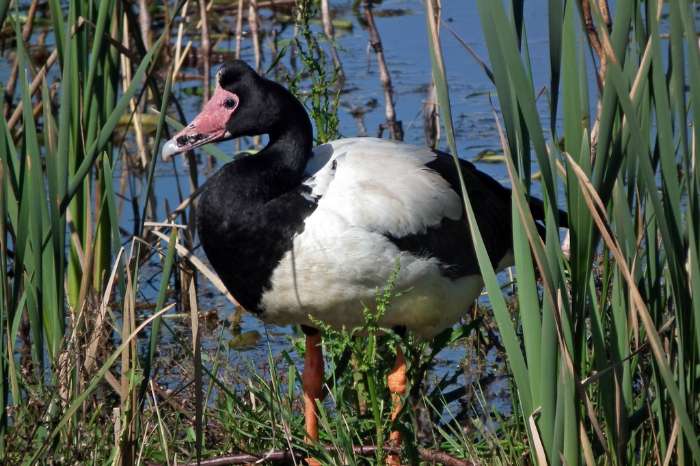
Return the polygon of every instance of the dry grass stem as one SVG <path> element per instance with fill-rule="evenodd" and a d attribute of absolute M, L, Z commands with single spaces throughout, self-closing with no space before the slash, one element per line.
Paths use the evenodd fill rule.
<path fill-rule="evenodd" d="M 34 21 L 39 2 L 38 0 L 32 0 L 32 1 L 27 12 L 27 18 L 22 30 L 22 37 L 26 46 L 31 37 L 34 25 Z M 14 94 L 18 75 L 19 57 L 16 56 L 7 82 L 5 91 L 6 95 L 13 96 Z M 6 110 L 9 110 L 9 105 Z"/>
<path fill-rule="evenodd" d="M 340 83 L 344 82 L 344 75 L 342 66 L 335 42 L 335 32 L 330 11 L 329 0 L 320 0 L 321 8 L 321 15 L 324 31 L 324 33 L 330 44 L 330 51 L 334 65 L 338 73 Z"/>
<path fill-rule="evenodd" d="M 152 21 L 147 0 L 138 0 L 138 18 L 141 35 L 143 41 L 146 48 L 149 49 L 152 45 L 152 35 L 151 31 L 152 25 Z"/>
<path fill-rule="evenodd" d="M 206 277 L 214 287 L 218 290 L 233 304 L 238 307 L 240 306 L 232 295 L 228 291 L 223 283 L 218 276 L 213 272 L 197 257 L 189 250 L 180 244 L 176 245 L 176 250 L 179 256 L 187 260 L 201 273 Z M 153 230 L 152 233 L 162 240 L 167 242 L 169 238 L 161 232 L 157 230 Z"/>
<path fill-rule="evenodd" d="M 147 154 L 147 149 L 144 138 L 143 127 L 141 121 L 141 115 L 138 108 L 138 101 L 134 98 L 129 99 L 129 106 L 132 114 L 138 153 L 140 158 L 142 168 L 147 168 L 149 158 Z M 126 91 L 131 83 L 131 68 L 129 60 L 125 55 L 121 55 L 122 67 L 124 71 L 122 78 L 122 82 L 123 90 Z M 127 16 L 125 13 L 124 18 L 123 41 L 124 48 L 128 48 L 130 43 L 130 38 L 127 20 Z"/>
<path fill-rule="evenodd" d="M 262 56 L 261 55 L 261 47 L 259 33 L 259 21 L 256 0 L 249 0 L 248 11 L 248 23 L 250 34 L 250 38 L 253 46 L 255 70 L 259 72 L 261 71 Z"/>
<path fill-rule="evenodd" d="M 236 18 L 235 41 L 235 58 L 238 59 L 240 58 L 241 45 L 242 39 L 243 9 L 243 0 L 238 0 L 237 13 Z"/>
<path fill-rule="evenodd" d="M 203 61 L 202 65 L 203 69 L 203 104 L 209 101 L 210 92 L 211 58 L 211 46 L 209 30 L 209 24 L 206 4 L 206 0 L 198 0 L 201 23 L 201 34 L 200 49 L 198 55 L 202 57 Z"/>
<path fill-rule="evenodd" d="M 96 369 L 98 352 L 103 342 L 102 341 L 105 335 L 105 320 L 107 316 L 107 312 L 113 288 L 121 262 L 121 258 L 125 249 L 121 247 L 115 259 L 111 274 L 108 280 L 98 312 L 94 322 L 92 332 L 88 340 L 88 347 L 85 354 L 84 361 L 84 366 L 87 372 L 91 373 Z"/>
<path fill-rule="evenodd" d="M 397 121 L 394 100 L 394 91 L 389 71 L 386 62 L 382 43 L 374 18 L 373 11 L 373 0 L 363 0 L 363 8 L 364 18 L 367 24 L 370 44 L 376 56 L 380 80 L 384 91 L 385 109 L 386 124 L 380 130 L 380 138 L 385 126 L 389 131 L 391 138 L 395 140 L 403 140 L 403 131 L 401 121 Z"/>

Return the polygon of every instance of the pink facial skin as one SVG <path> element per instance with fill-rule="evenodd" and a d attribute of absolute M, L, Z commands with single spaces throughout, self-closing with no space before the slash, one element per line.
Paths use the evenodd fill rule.
<path fill-rule="evenodd" d="M 174 154 L 190 150 L 208 143 L 223 139 L 227 136 L 226 124 L 238 107 L 239 97 L 235 94 L 217 86 L 211 98 L 193 121 L 164 145 L 162 151 L 162 159 L 167 160 Z"/>

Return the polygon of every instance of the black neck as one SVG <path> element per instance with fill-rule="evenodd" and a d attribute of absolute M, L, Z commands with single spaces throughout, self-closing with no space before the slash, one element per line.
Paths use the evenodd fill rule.
<path fill-rule="evenodd" d="M 276 106 L 273 111 L 277 113 L 277 122 L 267 132 L 269 136 L 269 143 L 257 156 L 268 173 L 277 178 L 276 182 L 280 183 L 282 178 L 293 186 L 298 185 L 302 180 L 305 167 L 312 151 L 313 137 L 311 122 L 303 105 L 287 90 L 276 83 L 268 81 L 272 88 L 268 90 L 271 94 L 275 94 Z"/>
<path fill-rule="evenodd" d="M 263 166 L 275 177 L 281 177 L 290 178 L 289 182 L 297 184 L 301 181 L 305 167 L 312 151 L 312 139 L 311 126 L 305 114 L 302 119 L 287 123 L 281 132 L 269 132 L 269 144 L 256 156 L 260 159 Z"/>
<path fill-rule="evenodd" d="M 221 169 L 207 181 L 200 203 L 198 215 L 200 237 L 208 258 L 226 286 L 246 309 L 256 312 L 263 291 L 269 284 L 270 275 L 285 253 L 291 248 L 294 235 L 303 229 L 303 220 L 315 209 L 315 204 L 297 193 L 304 175 L 304 170 L 312 150 L 312 133 L 311 124 L 302 105 L 285 90 L 285 94 L 276 93 L 277 108 L 273 109 L 279 123 L 268 126 L 269 143 L 259 154 L 238 158 Z"/>

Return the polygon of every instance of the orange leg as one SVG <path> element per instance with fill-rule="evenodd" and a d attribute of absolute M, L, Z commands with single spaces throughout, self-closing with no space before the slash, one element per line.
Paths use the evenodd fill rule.
<path fill-rule="evenodd" d="M 406 362 L 403 353 L 400 348 L 397 348 L 397 353 L 394 367 L 389 374 L 387 378 L 387 384 L 391 393 L 392 403 L 392 411 L 391 418 L 392 422 L 395 420 L 402 408 L 402 400 L 406 393 L 407 384 L 406 369 Z M 392 431 L 389 438 L 391 446 L 400 446 L 401 440 L 401 436 L 399 431 Z M 392 454 L 387 456 L 387 465 L 393 466 L 397 466 L 401 464 L 399 455 Z"/>
<path fill-rule="evenodd" d="M 306 433 L 306 443 L 312 443 L 318 441 L 318 412 L 316 402 L 321 397 L 324 374 L 324 367 L 321 343 L 321 336 L 319 332 L 314 334 L 306 336 L 306 348 L 302 381 L 304 396 L 304 409 Z M 319 462 L 311 457 L 306 460 L 310 466 L 320 466 Z"/>

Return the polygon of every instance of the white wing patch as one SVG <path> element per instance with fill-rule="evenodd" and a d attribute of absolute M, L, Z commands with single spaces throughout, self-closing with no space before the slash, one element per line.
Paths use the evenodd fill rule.
<path fill-rule="evenodd" d="M 261 299 L 265 320 L 276 324 L 297 323 L 313 324 L 308 318 L 309 314 L 337 328 L 362 324 L 362 305 L 373 306 L 377 292 L 398 269 L 395 297 L 380 324 L 387 326 L 404 325 L 427 339 L 459 319 L 479 293 L 482 283 L 479 274 L 452 280 L 443 275 L 439 260 L 432 257 L 420 257 L 399 249 L 386 235 L 397 237 L 424 232 L 428 227 L 438 225 L 444 218 L 459 219 L 462 213 L 461 199 L 441 176 L 424 165 L 437 157 L 430 150 L 409 145 L 369 138 L 355 138 L 338 141 L 318 147 L 307 166 L 308 179 L 304 182 L 311 190 L 310 196 L 318 202 L 317 208 L 305 221 L 304 230 L 294 238 L 292 250 L 286 253 L 272 274 L 271 288 L 265 291 Z"/>
<path fill-rule="evenodd" d="M 290 323 L 314 325 L 309 315 L 336 328 L 353 328 L 363 323 L 363 306 L 374 308 L 377 292 L 385 286 L 393 273 L 398 272 L 393 298 L 379 324 L 385 327 L 403 325 L 423 338 L 430 338 L 460 319 L 480 292 L 482 281 L 479 275 L 466 276 L 453 280 L 443 275 L 439 261 L 435 258 L 420 257 L 401 251 L 382 234 L 350 225 L 342 218 L 326 210 L 316 210 L 306 221 L 305 230 L 294 238 L 293 249 L 285 254 L 271 277 L 271 287 L 262 294 L 263 320 L 283 326 Z"/>
<path fill-rule="evenodd" d="M 458 219 L 462 216 L 461 200 L 446 181 L 437 173 L 424 166 L 437 156 L 426 148 L 373 138 L 349 138 L 323 145 L 315 149 L 306 170 L 311 177 L 304 183 L 312 189 L 311 195 L 318 200 L 318 209 L 328 210 L 341 217 L 350 225 L 398 237 L 425 232 L 428 227 L 438 225 L 443 218 Z"/>

